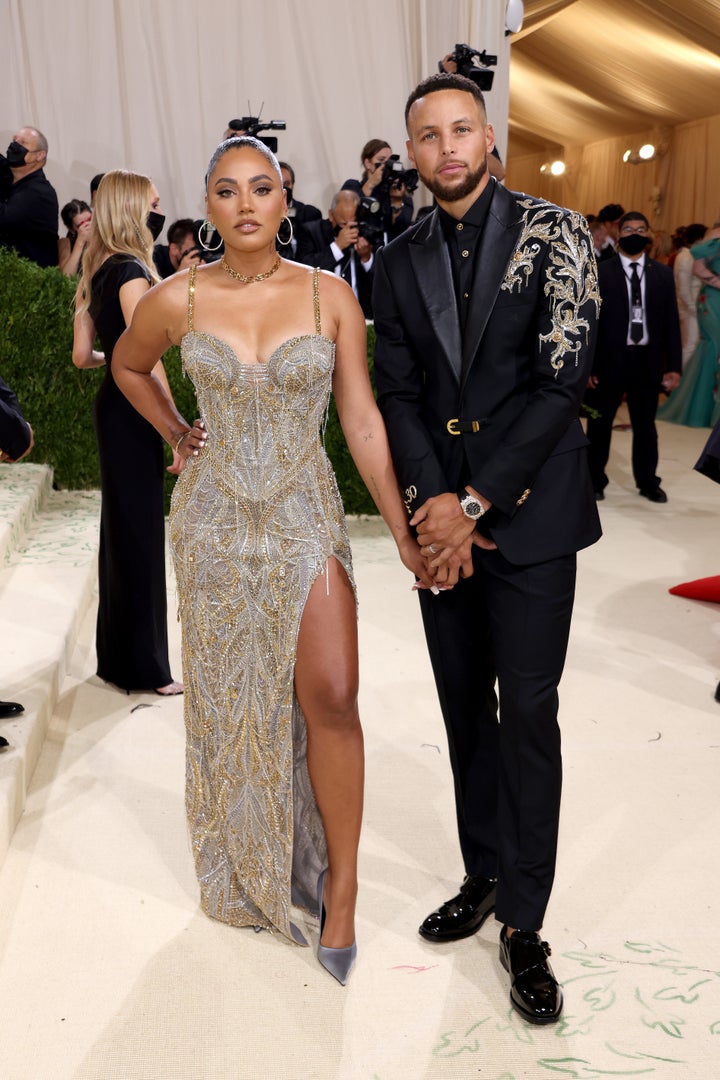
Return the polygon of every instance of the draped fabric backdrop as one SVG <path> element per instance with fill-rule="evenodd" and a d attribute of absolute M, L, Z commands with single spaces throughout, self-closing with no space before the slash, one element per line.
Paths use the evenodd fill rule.
<path fill-rule="evenodd" d="M 409 92 L 458 41 L 499 56 L 488 107 L 504 156 L 507 129 L 509 40 L 504 34 L 505 0 L 252 0 L 71 0 L 0 0 L 0 69 L 3 73 L 0 143 L 3 148 L 21 125 L 36 125 L 50 140 L 46 173 L 57 190 L 61 206 L 71 197 L 89 198 L 89 181 L 95 173 L 123 166 L 153 176 L 168 220 L 203 215 L 203 179 L 207 162 L 231 118 L 262 112 L 262 120 L 286 120 L 287 131 L 278 133 L 280 157 L 294 164 L 297 197 L 327 210 L 331 196 L 348 177 L 361 175 L 360 150 L 369 137 L 383 137 L 405 161 L 404 103 Z"/>

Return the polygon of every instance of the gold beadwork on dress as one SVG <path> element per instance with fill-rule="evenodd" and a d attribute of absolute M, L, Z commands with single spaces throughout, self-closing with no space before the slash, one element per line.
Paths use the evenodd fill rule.
<path fill-rule="evenodd" d="M 590 326 L 589 317 L 597 318 L 600 305 L 600 295 L 592 241 L 584 218 L 576 212 L 564 210 L 544 201 L 528 198 L 518 203 L 524 210 L 522 230 L 501 285 L 502 290 L 521 293 L 528 285 L 531 275 L 537 271 L 545 275 L 544 293 L 548 300 L 547 330 L 538 335 L 539 342 L 553 344 L 549 362 L 556 379 L 567 357 L 574 355 L 576 366 L 580 350 L 587 344 Z"/>
<path fill-rule="evenodd" d="M 187 750 L 186 810 L 204 912 L 229 924 L 277 929 L 293 941 L 305 942 L 291 920 L 292 904 L 315 911 L 317 878 L 327 863 L 324 833 L 307 771 L 305 722 L 294 695 L 294 668 L 298 629 L 309 589 L 334 556 L 352 580 L 351 556 L 338 488 L 319 436 L 329 399 L 334 362 L 334 344 L 319 333 L 299 335 L 282 344 L 265 363 L 241 364 L 228 344 L 208 332 L 195 331 L 189 306 L 188 331 L 182 342 L 183 362 L 194 385 L 209 441 L 198 457 L 190 459 L 173 492 L 170 529 L 181 616 Z M 317 271 L 314 277 L 315 324 L 318 328 Z"/>

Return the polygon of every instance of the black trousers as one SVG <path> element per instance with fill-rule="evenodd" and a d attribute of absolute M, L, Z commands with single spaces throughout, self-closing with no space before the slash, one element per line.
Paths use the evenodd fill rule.
<path fill-rule="evenodd" d="M 587 434 L 589 442 L 588 459 L 593 486 L 596 491 L 603 491 L 608 482 L 605 470 L 609 456 L 613 421 L 625 393 L 632 427 L 632 469 L 636 485 L 643 491 L 656 489 L 661 479 L 656 475 L 658 462 L 658 442 L 655 421 L 661 380 L 655 372 L 647 370 L 646 350 L 642 347 L 627 347 L 624 366 L 625 376 L 617 381 L 601 381 L 592 393 L 587 396 L 587 401 L 599 415 L 588 419 Z"/>
<path fill-rule="evenodd" d="M 426 636 L 448 739 L 454 781 L 460 845 L 467 873 L 498 879 L 496 918 L 518 929 L 540 930 L 554 879 L 562 777 L 560 729 L 557 722 L 558 688 L 565 660 L 575 589 L 576 555 L 568 555 L 545 563 L 523 567 L 512 566 L 499 552 L 474 549 L 475 574 L 439 596 L 423 590 L 419 594 Z"/>

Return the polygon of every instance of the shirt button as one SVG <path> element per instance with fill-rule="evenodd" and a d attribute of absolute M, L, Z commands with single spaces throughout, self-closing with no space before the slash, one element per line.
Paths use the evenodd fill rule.
<path fill-rule="evenodd" d="M 463 295 L 465 299 L 468 299 L 469 297 L 469 293 L 465 291 Z"/>
<path fill-rule="evenodd" d="M 461 252 L 462 256 L 462 257 L 466 258 L 469 256 L 470 252 L 466 249 Z"/>
<path fill-rule="evenodd" d="M 462 231 L 463 229 L 463 225 L 462 223 L 458 223 L 456 227 L 458 231 Z"/>

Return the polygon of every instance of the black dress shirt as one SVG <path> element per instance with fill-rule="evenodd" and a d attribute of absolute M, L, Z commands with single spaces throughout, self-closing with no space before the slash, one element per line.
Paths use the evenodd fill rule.
<path fill-rule="evenodd" d="M 18 254 L 44 267 L 58 265 L 58 199 L 54 189 L 45 176 L 43 170 L 39 169 L 15 182 L 8 190 L 4 191 L 0 203 L 0 246 L 14 248 Z"/>
<path fill-rule="evenodd" d="M 447 244 L 452 268 L 455 291 L 462 333 L 464 332 L 470 295 L 474 278 L 476 257 L 493 193 L 495 182 L 490 179 L 480 195 L 462 218 L 458 220 L 438 206 L 438 213 Z"/>

